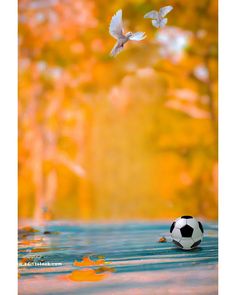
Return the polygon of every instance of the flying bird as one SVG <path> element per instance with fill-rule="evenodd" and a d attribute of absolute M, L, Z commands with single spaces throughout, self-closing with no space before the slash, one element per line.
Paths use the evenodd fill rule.
<path fill-rule="evenodd" d="M 161 28 L 165 26 L 166 25 L 168 20 L 164 17 L 174 8 L 171 6 L 167 6 L 160 8 L 160 10 L 159 11 L 153 10 L 144 15 L 144 18 L 151 18 L 153 26 L 157 28 Z"/>
<path fill-rule="evenodd" d="M 122 17 L 122 11 L 120 8 L 112 18 L 110 24 L 109 31 L 110 35 L 116 39 L 117 41 L 110 54 L 112 56 L 116 56 L 124 47 L 125 43 L 126 43 L 130 40 L 136 41 L 140 41 L 146 38 L 145 33 L 143 32 L 137 32 L 135 33 L 129 32 L 125 34 L 124 31 Z"/>

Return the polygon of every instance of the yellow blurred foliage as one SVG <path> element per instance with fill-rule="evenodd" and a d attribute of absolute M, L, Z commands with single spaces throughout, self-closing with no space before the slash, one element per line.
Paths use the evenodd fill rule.
<path fill-rule="evenodd" d="M 142 16 L 148 11 L 165 5 L 164 1 L 130 0 L 125 1 L 85 0 L 63 0 L 59 1 L 19 0 L 19 218 L 50 219 L 108 220 L 174 218 L 180 215 L 190 214 L 213 219 L 217 218 L 217 71 L 217 0 L 186 1 L 170 0 L 170 4 L 175 8 L 168 16 L 168 24 L 165 28 L 157 30 Z M 123 8 L 124 23 L 127 31 L 146 31 L 148 38 L 141 42 L 130 42 L 122 53 L 115 58 L 108 57 L 115 41 L 108 33 L 110 19 L 118 8 Z"/>

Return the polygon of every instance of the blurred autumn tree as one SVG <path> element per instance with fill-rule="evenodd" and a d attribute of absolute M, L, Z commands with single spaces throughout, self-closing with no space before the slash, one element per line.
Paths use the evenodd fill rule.
<path fill-rule="evenodd" d="M 125 0 L 110 1 L 102 0 L 19 0 L 19 218 L 55 218 L 104 219 L 173 218 L 182 214 L 192 214 L 213 219 L 217 218 L 217 43 L 217 0 L 184 1 L 172 0 L 167 2 L 175 8 L 168 16 L 168 26 L 157 31 L 143 16 L 147 11 L 167 5 L 166 1 Z M 123 9 L 124 24 L 127 30 L 147 32 L 148 38 L 141 42 L 131 42 L 117 58 L 108 57 L 115 40 L 107 33 L 111 17 L 119 7 Z"/>

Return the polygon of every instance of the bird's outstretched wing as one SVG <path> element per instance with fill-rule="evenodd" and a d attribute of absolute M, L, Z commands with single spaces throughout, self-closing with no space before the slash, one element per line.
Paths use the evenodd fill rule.
<path fill-rule="evenodd" d="M 144 15 L 144 19 L 145 18 L 157 19 L 158 17 L 158 12 L 154 10 L 153 10 L 149 12 Z"/>
<path fill-rule="evenodd" d="M 160 8 L 159 13 L 159 14 L 162 18 L 166 16 L 173 8 L 172 6 L 167 6 Z"/>
<path fill-rule="evenodd" d="M 129 38 L 131 40 L 136 41 L 140 41 L 146 38 L 145 32 L 135 32 L 137 33 L 133 33 Z"/>
<path fill-rule="evenodd" d="M 166 19 L 168 18 L 166 18 L 159 20 L 154 20 L 156 19 L 152 20 L 152 22 L 153 26 L 157 28 L 161 28 L 165 26 L 166 25 L 168 20 Z"/>
<path fill-rule="evenodd" d="M 116 14 L 112 17 L 109 28 L 109 31 L 111 35 L 112 36 L 116 39 L 118 39 L 123 36 L 123 26 L 122 15 L 122 11 L 121 9 L 117 11 Z"/>

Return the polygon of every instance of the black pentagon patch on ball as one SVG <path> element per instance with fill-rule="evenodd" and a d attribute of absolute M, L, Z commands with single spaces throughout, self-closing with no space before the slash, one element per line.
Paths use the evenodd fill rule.
<path fill-rule="evenodd" d="M 170 228 L 170 232 L 171 234 L 173 230 L 175 226 L 175 224 L 177 222 L 173 222 Z"/>
<path fill-rule="evenodd" d="M 203 227 L 201 223 L 202 222 L 198 222 L 200 230 L 202 231 L 203 234 L 204 232 Z"/>
<path fill-rule="evenodd" d="M 193 248 L 194 248 L 198 246 L 201 242 L 201 240 L 200 240 L 196 242 L 190 247 Z"/>
<path fill-rule="evenodd" d="M 173 243 L 177 245 L 178 247 L 183 248 L 183 247 L 180 243 L 175 240 L 173 240 Z"/>
<path fill-rule="evenodd" d="M 188 219 L 192 219 L 194 217 L 190 216 L 186 216 L 188 215 L 184 216 L 181 216 L 181 218 Z"/>
<path fill-rule="evenodd" d="M 194 230 L 191 226 L 187 225 L 184 226 L 180 229 L 182 237 L 186 238 L 188 237 L 192 237 L 193 231 Z"/>

